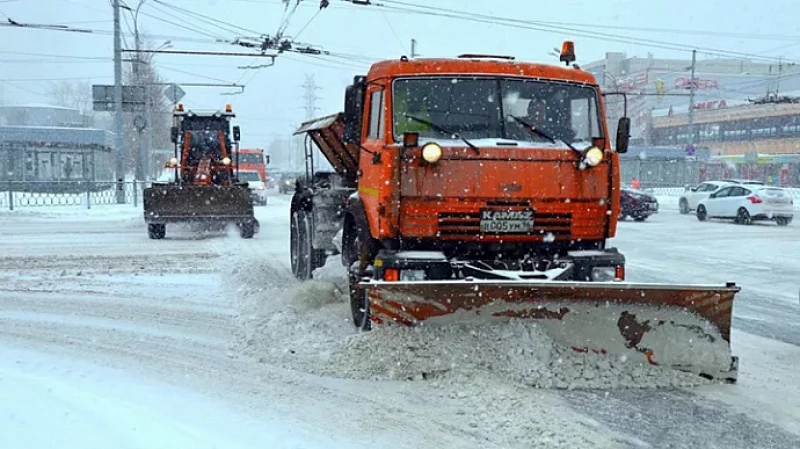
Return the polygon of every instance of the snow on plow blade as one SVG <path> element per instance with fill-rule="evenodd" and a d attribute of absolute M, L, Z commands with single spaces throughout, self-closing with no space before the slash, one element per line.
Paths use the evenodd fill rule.
<path fill-rule="evenodd" d="M 149 223 L 189 222 L 194 221 L 227 221 L 240 223 L 252 220 L 254 216 L 250 189 L 243 187 L 193 186 L 184 186 L 164 185 L 147 188 L 144 192 L 144 212 L 145 220 Z"/>
<path fill-rule="evenodd" d="M 457 281 L 413 282 L 393 282 L 372 281 L 362 283 L 368 296 L 372 321 L 377 324 L 398 323 L 406 325 L 477 322 L 516 319 L 535 319 L 557 343 L 579 351 L 619 355 L 731 382 L 736 380 L 738 360 L 731 356 L 729 348 L 733 298 L 740 289 L 731 283 L 725 286 L 646 284 L 582 282 Z"/>

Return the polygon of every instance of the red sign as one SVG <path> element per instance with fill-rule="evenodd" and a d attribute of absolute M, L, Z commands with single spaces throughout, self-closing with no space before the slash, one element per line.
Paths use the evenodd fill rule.
<path fill-rule="evenodd" d="M 618 86 L 619 89 L 626 92 L 638 87 L 641 87 L 647 85 L 647 73 L 639 73 L 626 78 L 619 81 Z"/>
<path fill-rule="evenodd" d="M 719 88 L 717 80 L 710 79 L 706 79 L 694 78 L 694 80 L 689 78 L 680 77 L 675 80 L 675 89 L 691 89 L 693 84 L 695 89 L 717 89 Z"/>

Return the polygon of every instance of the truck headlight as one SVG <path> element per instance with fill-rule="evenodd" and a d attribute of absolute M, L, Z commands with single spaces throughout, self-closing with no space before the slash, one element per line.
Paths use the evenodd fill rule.
<path fill-rule="evenodd" d="M 617 271 L 615 266 L 606 266 L 604 267 L 596 267 L 592 268 L 591 273 L 591 280 L 595 282 L 607 282 L 614 281 L 617 277 Z"/>
<path fill-rule="evenodd" d="M 441 159 L 443 152 L 441 146 L 435 143 L 429 143 L 422 147 L 422 156 L 425 161 L 432 164 L 437 162 Z"/>
<path fill-rule="evenodd" d="M 222 163 L 227 166 L 231 164 L 231 159 L 227 157 L 226 157 L 222 159 Z"/>
<path fill-rule="evenodd" d="M 425 270 L 414 270 L 404 269 L 400 271 L 400 281 L 425 281 Z"/>
<path fill-rule="evenodd" d="M 171 158 L 169 162 L 171 167 L 174 167 L 178 165 L 178 159 L 174 157 L 172 158 Z"/>
<path fill-rule="evenodd" d="M 594 167 L 600 164 L 603 160 L 604 155 L 602 150 L 596 147 L 592 147 L 585 154 L 584 159 L 587 165 Z"/>

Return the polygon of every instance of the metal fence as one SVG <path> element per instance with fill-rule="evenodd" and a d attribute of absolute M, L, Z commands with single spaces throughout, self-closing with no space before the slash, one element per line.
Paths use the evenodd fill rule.
<path fill-rule="evenodd" d="M 117 183 L 110 181 L 37 182 L 28 182 L 12 181 L 10 182 L 0 182 L 0 209 L 14 210 L 16 208 L 67 206 L 90 208 L 104 205 L 127 204 L 137 208 L 141 203 L 143 189 L 147 187 L 149 183 L 133 181 Z"/>
<path fill-rule="evenodd" d="M 648 159 L 632 158 L 628 159 L 620 159 L 621 182 L 628 186 L 634 178 L 638 178 L 642 189 L 677 187 L 684 188 L 687 184 L 694 185 L 704 181 L 737 178 L 763 181 L 768 184 L 795 188 L 800 187 L 800 163 L 780 164 L 727 164 L 716 161 L 710 161 L 686 159 Z"/>

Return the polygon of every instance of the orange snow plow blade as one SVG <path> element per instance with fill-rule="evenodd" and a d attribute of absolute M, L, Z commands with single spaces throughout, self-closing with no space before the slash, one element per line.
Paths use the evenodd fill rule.
<path fill-rule="evenodd" d="M 556 342 L 581 352 L 607 353 L 633 356 L 654 365 L 662 365 L 732 382 L 736 380 L 737 360 L 731 356 L 729 347 L 733 300 L 740 288 L 732 284 L 724 286 L 647 284 L 586 282 L 555 282 L 499 281 L 476 281 L 394 282 L 373 281 L 361 283 L 368 297 L 372 322 L 377 324 L 400 323 L 406 325 L 479 322 L 518 319 L 536 319 Z"/>

